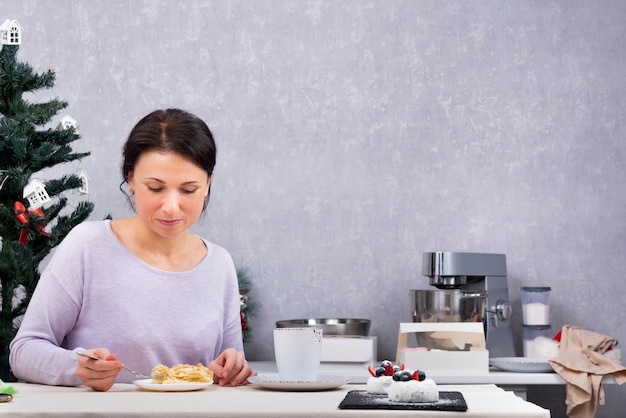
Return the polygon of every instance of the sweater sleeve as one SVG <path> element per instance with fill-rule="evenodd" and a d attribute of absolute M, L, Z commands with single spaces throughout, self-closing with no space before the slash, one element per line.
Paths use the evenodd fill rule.
<path fill-rule="evenodd" d="M 76 351 L 83 348 L 74 346 L 74 351 L 64 348 L 64 342 L 66 337 L 74 327 L 82 309 L 85 268 L 85 248 L 89 247 L 94 240 L 99 240 L 98 232 L 104 230 L 104 224 L 100 222 L 85 222 L 75 227 L 54 251 L 50 261 L 42 273 L 16 336 L 10 345 L 9 361 L 14 375 L 19 379 L 30 382 L 54 385 L 74 386 L 81 385 L 82 381 L 76 375 L 78 364 Z"/>
<path fill-rule="evenodd" d="M 31 382 L 55 385 L 75 386 L 81 384 L 80 379 L 75 375 L 77 368 L 77 356 L 74 352 L 61 347 L 64 337 L 74 325 L 80 310 L 80 304 L 74 292 L 70 293 L 59 281 L 56 276 L 53 268 L 48 268 L 42 274 L 40 280 L 15 338 L 10 345 L 10 362 L 13 374 L 20 380 Z M 58 262 L 64 262 L 63 251 L 55 255 Z"/>

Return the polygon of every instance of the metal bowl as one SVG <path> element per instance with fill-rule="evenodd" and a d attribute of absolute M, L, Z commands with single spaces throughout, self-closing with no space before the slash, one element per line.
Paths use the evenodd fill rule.
<path fill-rule="evenodd" d="M 281 320 L 276 322 L 276 328 L 303 327 L 311 327 L 322 328 L 324 337 L 331 336 L 353 337 L 368 336 L 371 323 L 371 321 L 367 319 L 330 318 L 332 319 L 322 318 L 316 318 L 312 319 L 299 319 Z"/>
<path fill-rule="evenodd" d="M 481 291 L 454 289 L 442 289 L 438 290 L 411 290 L 413 317 L 414 322 L 478 322 L 485 321 L 487 292 Z"/>

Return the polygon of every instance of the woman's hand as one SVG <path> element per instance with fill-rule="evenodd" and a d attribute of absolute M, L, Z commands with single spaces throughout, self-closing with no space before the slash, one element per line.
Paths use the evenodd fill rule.
<path fill-rule="evenodd" d="M 100 358 L 102 360 L 95 360 L 80 356 L 78 358 L 78 368 L 76 375 L 82 380 L 83 384 L 97 391 L 107 391 L 113 386 L 115 380 L 121 369 L 122 363 L 118 361 L 115 355 L 110 353 L 108 349 L 104 348 L 97 348 L 86 351 L 85 353 L 91 356 Z"/>
<path fill-rule="evenodd" d="M 243 385 L 248 384 L 247 378 L 258 374 L 253 370 L 252 370 L 247 362 L 243 353 L 231 348 L 225 350 L 214 360 L 209 363 L 208 368 L 212 370 L 214 374 L 214 378 L 215 382 L 222 386 L 229 384 L 232 386 Z"/>

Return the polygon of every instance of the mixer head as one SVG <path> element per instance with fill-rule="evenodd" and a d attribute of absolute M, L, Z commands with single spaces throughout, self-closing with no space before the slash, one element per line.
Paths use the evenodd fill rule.
<path fill-rule="evenodd" d="M 463 287 L 467 282 L 467 276 L 445 276 L 438 275 L 434 276 L 429 276 L 429 284 L 434 286 L 440 289 L 457 289 Z"/>
<path fill-rule="evenodd" d="M 446 289 L 461 288 L 467 284 L 476 282 L 481 280 L 488 276 L 506 276 L 506 260 L 505 255 L 501 254 L 472 253 L 456 252 L 427 252 L 423 253 L 422 274 L 429 277 L 429 284 L 441 289 Z"/>

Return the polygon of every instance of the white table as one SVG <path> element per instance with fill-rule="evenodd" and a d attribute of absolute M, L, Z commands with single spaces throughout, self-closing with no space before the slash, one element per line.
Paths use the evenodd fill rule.
<path fill-rule="evenodd" d="M 21 383 L 13 383 L 20 391 L 11 402 L 0 404 L 0 417 L 22 418 L 71 417 L 169 417 L 292 417 L 296 416 L 306 418 L 345 417 L 418 417 L 422 416 L 437 417 L 472 418 L 478 417 L 511 418 L 550 418 L 550 412 L 494 385 L 484 385 L 440 386 L 440 391 L 458 391 L 462 393 L 468 406 L 467 412 L 368 410 L 354 410 L 338 409 L 339 404 L 350 390 L 364 389 L 364 385 L 346 385 L 333 390 L 317 392 L 291 392 L 269 391 L 253 385 L 242 387 L 220 387 L 216 385 L 205 390 L 192 392 L 153 392 L 141 390 L 131 384 L 116 384 L 109 392 L 96 392 L 84 387 L 60 387 Z"/>

